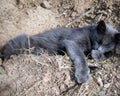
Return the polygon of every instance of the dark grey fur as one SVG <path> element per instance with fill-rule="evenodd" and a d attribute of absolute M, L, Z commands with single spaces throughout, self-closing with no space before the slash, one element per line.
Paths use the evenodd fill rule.
<path fill-rule="evenodd" d="M 92 25 L 86 27 L 80 28 L 71 28 L 73 29 L 66 28 L 62 28 L 56 29 L 40 34 L 39 34 L 32 36 L 29 37 L 30 45 L 28 43 L 28 36 L 26 35 L 22 35 L 15 38 L 7 43 L 4 47 L 2 53 L 3 58 L 9 58 L 10 56 L 10 55 L 23 53 L 25 51 L 23 50 L 30 47 L 35 47 L 35 49 L 42 48 L 46 49 L 51 53 L 57 52 L 59 53 L 63 51 L 66 51 L 73 63 L 75 67 L 75 77 L 78 83 L 82 83 L 88 81 L 89 79 L 90 74 L 90 70 L 88 66 L 85 58 L 85 54 L 90 53 L 95 61 L 100 61 L 105 59 L 104 53 L 108 52 L 114 49 L 116 42 L 116 40 L 120 40 L 119 38 L 120 34 L 113 28 L 107 24 L 106 25 L 104 21 L 100 21 L 98 24 Z M 34 50 L 33 54 L 35 52 Z"/>

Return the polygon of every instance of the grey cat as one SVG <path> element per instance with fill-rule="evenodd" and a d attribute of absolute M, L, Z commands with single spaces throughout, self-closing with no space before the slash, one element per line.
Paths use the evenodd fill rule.
<path fill-rule="evenodd" d="M 103 21 L 101 21 L 96 24 L 79 28 L 61 28 L 50 30 L 52 31 L 44 32 L 44 33 L 31 36 L 29 36 L 29 44 L 28 41 L 28 36 L 24 34 L 24 35 L 19 36 L 9 41 L 3 48 L 1 57 L 4 59 L 9 57 L 14 54 L 18 54 L 23 53 L 26 48 L 30 48 L 35 47 L 35 49 L 43 48 L 47 50 L 49 51 L 47 52 L 53 53 L 55 52 L 59 54 L 63 54 L 63 51 L 67 52 L 68 55 L 72 61 L 74 65 L 75 69 L 75 77 L 78 83 L 80 84 L 88 81 L 90 76 L 90 69 L 86 61 L 85 55 L 91 53 L 91 55 L 95 61 L 101 61 L 105 59 L 105 53 L 111 51 L 115 48 L 115 46 L 117 43 L 117 41 L 120 41 L 120 33 L 115 29 L 111 26 L 107 24 Z M 36 54 L 35 50 L 31 53 Z"/>

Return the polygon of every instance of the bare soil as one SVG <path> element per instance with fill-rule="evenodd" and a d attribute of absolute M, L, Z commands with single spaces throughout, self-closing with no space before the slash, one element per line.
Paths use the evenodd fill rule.
<path fill-rule="evenodd" d="M 0 96 L 120 96 L 120 57 L 119 44 L 116 49 L 118 54 L 113 54 L 110 58 L 102 62 L 97 63 L 91 60 L 87 60 L 89 65 L 98 66 L 99 68 L 93 72 L 92 72 L 90 80 L 86 83 L 81 85 L 75 85 L 74 74 L 74 68 L 72 63 L 67 55 L 63 56 L 57 55 L 53 56 L 49 56 L 46 52 L 39 56 L 31 54 L 21 54 L 17 56 L 13 55 L 10 59 L 3 62 L 0 59 Z M 0 0 L 0 38 L 0 49 L 11 39 L 20 34 L 27 34 L 31 35 L 39 33 L 55 28 L 65 26 L 66 24 L 90 9 L 94 7 L 94 11 L 91 13 L 81 18 L 74 23 L 68 27 L 81 27 L 90 24 L 96 23 L 100 20 L 104 20 L 108 23 L 115 27 L 116 29 L 120 31 L 120 0 Z"/>

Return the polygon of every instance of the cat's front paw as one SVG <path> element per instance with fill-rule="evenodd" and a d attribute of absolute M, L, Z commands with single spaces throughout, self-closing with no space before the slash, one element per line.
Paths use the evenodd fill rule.
<path fill-rule="evenodd" d="M 81 84 L 87 82 L 89 80 L 90 76 L 90 69 L 88 68 L 81 68 L 83 69 L 79 68 L 81 69 L 77 68 L 75 71 L 75 76 L 77 83 Z"/>
<path fill-rule="evenodd" d="M 101 51 L 97 50 L 92 50 L 91 55 L 93 59 L 97 62 L 98 62 L 102 61 L 106 59 L 104 55 Z"/>

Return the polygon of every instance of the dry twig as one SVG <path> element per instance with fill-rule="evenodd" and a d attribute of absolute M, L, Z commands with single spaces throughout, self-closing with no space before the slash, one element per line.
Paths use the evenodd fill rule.
<path fill-rule="evenodd" d="M 65 25 L 65 27 L 67 27 L 81 18 L 86 15 L 94 11 L 94 7 L 91 8 L 91 9 L 77 17 L 70 22 Z"/>

